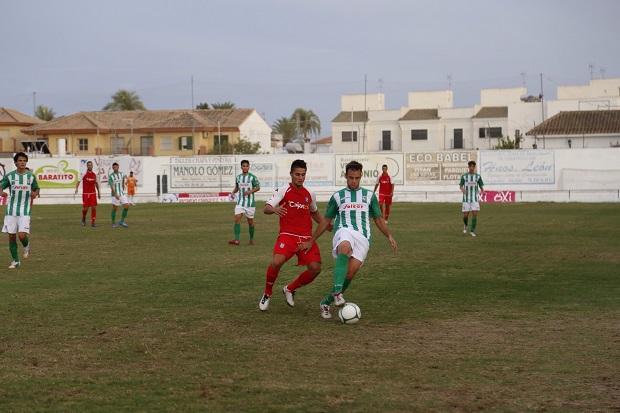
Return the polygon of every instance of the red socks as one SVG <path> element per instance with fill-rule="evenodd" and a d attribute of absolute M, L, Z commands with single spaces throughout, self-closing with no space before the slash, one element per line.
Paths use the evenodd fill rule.
<path fill-rule="evenodd" d="M 265 295 L 270 296 L 272 295 L 272 291 L 273 285 L 275 282 L 277 278 L 279 273 L 279 269 L 274 269 L 270 264 L 267 269 L 266 276 L 266 281 L 264 293 Z"/>
<path fill-rule="evenodd" d="M 95 207 L 91 207 L 91 222 L 94 223 L 96 219 L 96 209 Z"/>
<path fill-rule="evenodd" d="M 301 287 L 310 283 L 315 279 L 318 274 L 314 274 L 313 272 L 306 270 L 300 274 L 287 286 L 288 290 L 292 292 L 296 290 Z"/>
<path fill-rule="evenodd" d="M 387 204 L 385 206 L 385 220 L 387 221 L 389 218 L 391 206 Z"/>
<path fill-rule="evenodd" d="M 85 221 L 86 216 L 88 209 L 89 208 L 83 208 L 82 211 L 82 221 Z"/>

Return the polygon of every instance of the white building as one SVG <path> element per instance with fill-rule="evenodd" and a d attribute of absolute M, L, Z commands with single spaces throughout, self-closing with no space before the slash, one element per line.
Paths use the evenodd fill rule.
<path fill-rule="evenodd" d="M 419 152 L 458 149 L 493 149 L 501 137 L 520 138 L 522 148 L 540 147 L 537 135 L 525 134 L 548 118 L 562 111 L 601 110 L 620 107 L 620 78 L 593 80 L 586 86 L 558 86 L 558 100 L 540 102 L 539 98 L 526 98 L 527 90 L 521 87 L 515 88 L 483 89 L 480 94 L 480 103 L 470 107 L 454 108 L 453 103 L 453 94 L 451 90 L 418 92 L 409 92 L 407 106 L 396 110 L 386 109 L 384 94 L 356 95 L 341 96 L 341 111 L 332 121 L 332 147 L 334 153 L 391 151 L 400 152 Z"/>

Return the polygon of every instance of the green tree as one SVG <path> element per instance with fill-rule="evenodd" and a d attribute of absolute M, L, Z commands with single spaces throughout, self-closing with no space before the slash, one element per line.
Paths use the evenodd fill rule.
<path fill-rule="evenodd" d="M 506 137 L 499 138 L 498 143 L 494 148 L 495 149 L 518 149 L 518 145 L 516 144 L 515 140 L 510 139 L 508 136 Z"/>
<path fill-rule="evenodd" d="M 50 121 L 54 119 L 55 115 L 55 113 L 53 109 L 44 105 L 38 105 L 36 108 L 35 112 L 35 116 L 40 119 L 46 121 Z"/>
<path fill-rule="evenodd" d="M 221 152 L 219 146 L 217 146 L 217 142 L 213 149 L 208 153 L 214 155 L 221 154 L 254 154 L 259 153 L 260 149 L 260 143 L 252 143 L 245 139 L 241 139 L 233 145 L 232 145 L 227 142 L 221 144 Z"/>
<path fill-rule="evenodd" d="M 281 117 L 275 121 L 272 127 L 273 132 L 282 135 L 283 141 L 284 146 L 291 141 L 296 137 L 297 133 L 297 125 L 295 120 L 287 117 Z"/>
<path fill-rule="evenodd" d="M 291 117 L 291 119 L 294 120 L 298 128 L 299 133 L 303 136 L 305 142 L 309 141 L 311 135 L 319 135 L 321 130 L 321 125 L 319 117 L 311 110 L 300 108 L 296 108 Z"/>
<path fill-rule="evenodd" d="M 196 104 L 196 109 L 205 109 L 207 110 L 211 108 L 207 102 L 202 102 L 197 105 Z"/>
<path fill-rule="evenodd" d="M 213 103 L 212 106 L 213 109 L 235 109 L 236 105 L 232 102 L 230 101 L 227 101 L 223 102 Z"/>
<path fill-rule="evenodd" d="M 103 110 L 108 111 L 123 111 L 144 110 L 146 109 L 143 103 L 140 99 L 136 92 L 121 89 L 116 92 L 112 97 L 111 101 L 103 107 Z"/>

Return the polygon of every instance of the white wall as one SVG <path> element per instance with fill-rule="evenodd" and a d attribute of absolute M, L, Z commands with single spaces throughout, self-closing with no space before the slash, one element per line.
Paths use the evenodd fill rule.
<path fill-rule="evenodd" d="M 442 90 L 440 91 L 433 91 L 411 92 L 408 93 L 408 109 L 424 109 L 447 108 L 453 107 L 453 92 L 450 90 Z"/>
<path fill-rule="evenodd" d="M 527 95 L 527 89 L 522 87 L 517 88 L 504 88 L 482 89 L 480 93 L 480 106 L 506 106 L 511 103 L 520 102 L 520 97 Z"/>
<path fill-rule="evenodd" d="M 260 143 L 261 152 L 269 153 L 272 152 L 271 143 L 271 135 L 272 129 L 262 117 L 254 110 L 251 114 L 239 127 L 241 137 L 253 143 Z"/>

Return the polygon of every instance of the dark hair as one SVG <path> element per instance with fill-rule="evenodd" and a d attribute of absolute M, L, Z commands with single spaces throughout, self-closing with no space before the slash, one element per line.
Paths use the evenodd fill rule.
<path fill-rule="evenodd" d="M 389 166 L 387 164 L 383 164 L 382 167 L 383 169 L 383 167 L 387 168 Z"/>
<path fill-rule="evenodd" d="M 291 172 L 293 172 L 293 169 L 298 168 L 302 168 L 306 170 L 307 170 L 307 166 L 305 161 L 300 159 L 296 159 L 298 160 L 294 160 L 291 165 Z"/>
<path fill-rule="evenodd" d="M 476 162 L 472 160 L 473 161 L 469 161 L 468 163 L 468 166 L 476 166 Z"/>
<path fill-rule="evenodd" d="M 357 171 L 362 171 L 363 168 L 361 163 L 360 163 L 356 161 L 350 161 L 345 167 L 345 174 L 349 172 L 350 170 Z"/>
<path fill-rule="evenodd" d="M 91 164 L 94 163 L 90 160 L 89 159 L 86 163 L 86 164 L 91 163 Z"/>
<path fill-rule="evenodd" d="M 23 152 L 19 152 L 15 154 L 13 158 L 14 162 L 17 162 L 18 158 L 23 157 L 28 161 L 28 156 Z"/>
<path fill-rule="evenodd" d="M 249 163 L 250 164 L 248 160 L 242 160 L 240 164 L 242 167 L 244 164 L 244 163 L 248 165 L 249 167 Z"/>
<path fill-rule="evenodd" d="M 133 171 L 130 171 L 130 175 L 133 175 Z"/>
<path fill-rule="evenodd" d="M 118 166 L 120 165 L 116 162 L 115 161 L 112 165 L 112 166 L 116 166 L 114 165 Z"/>

